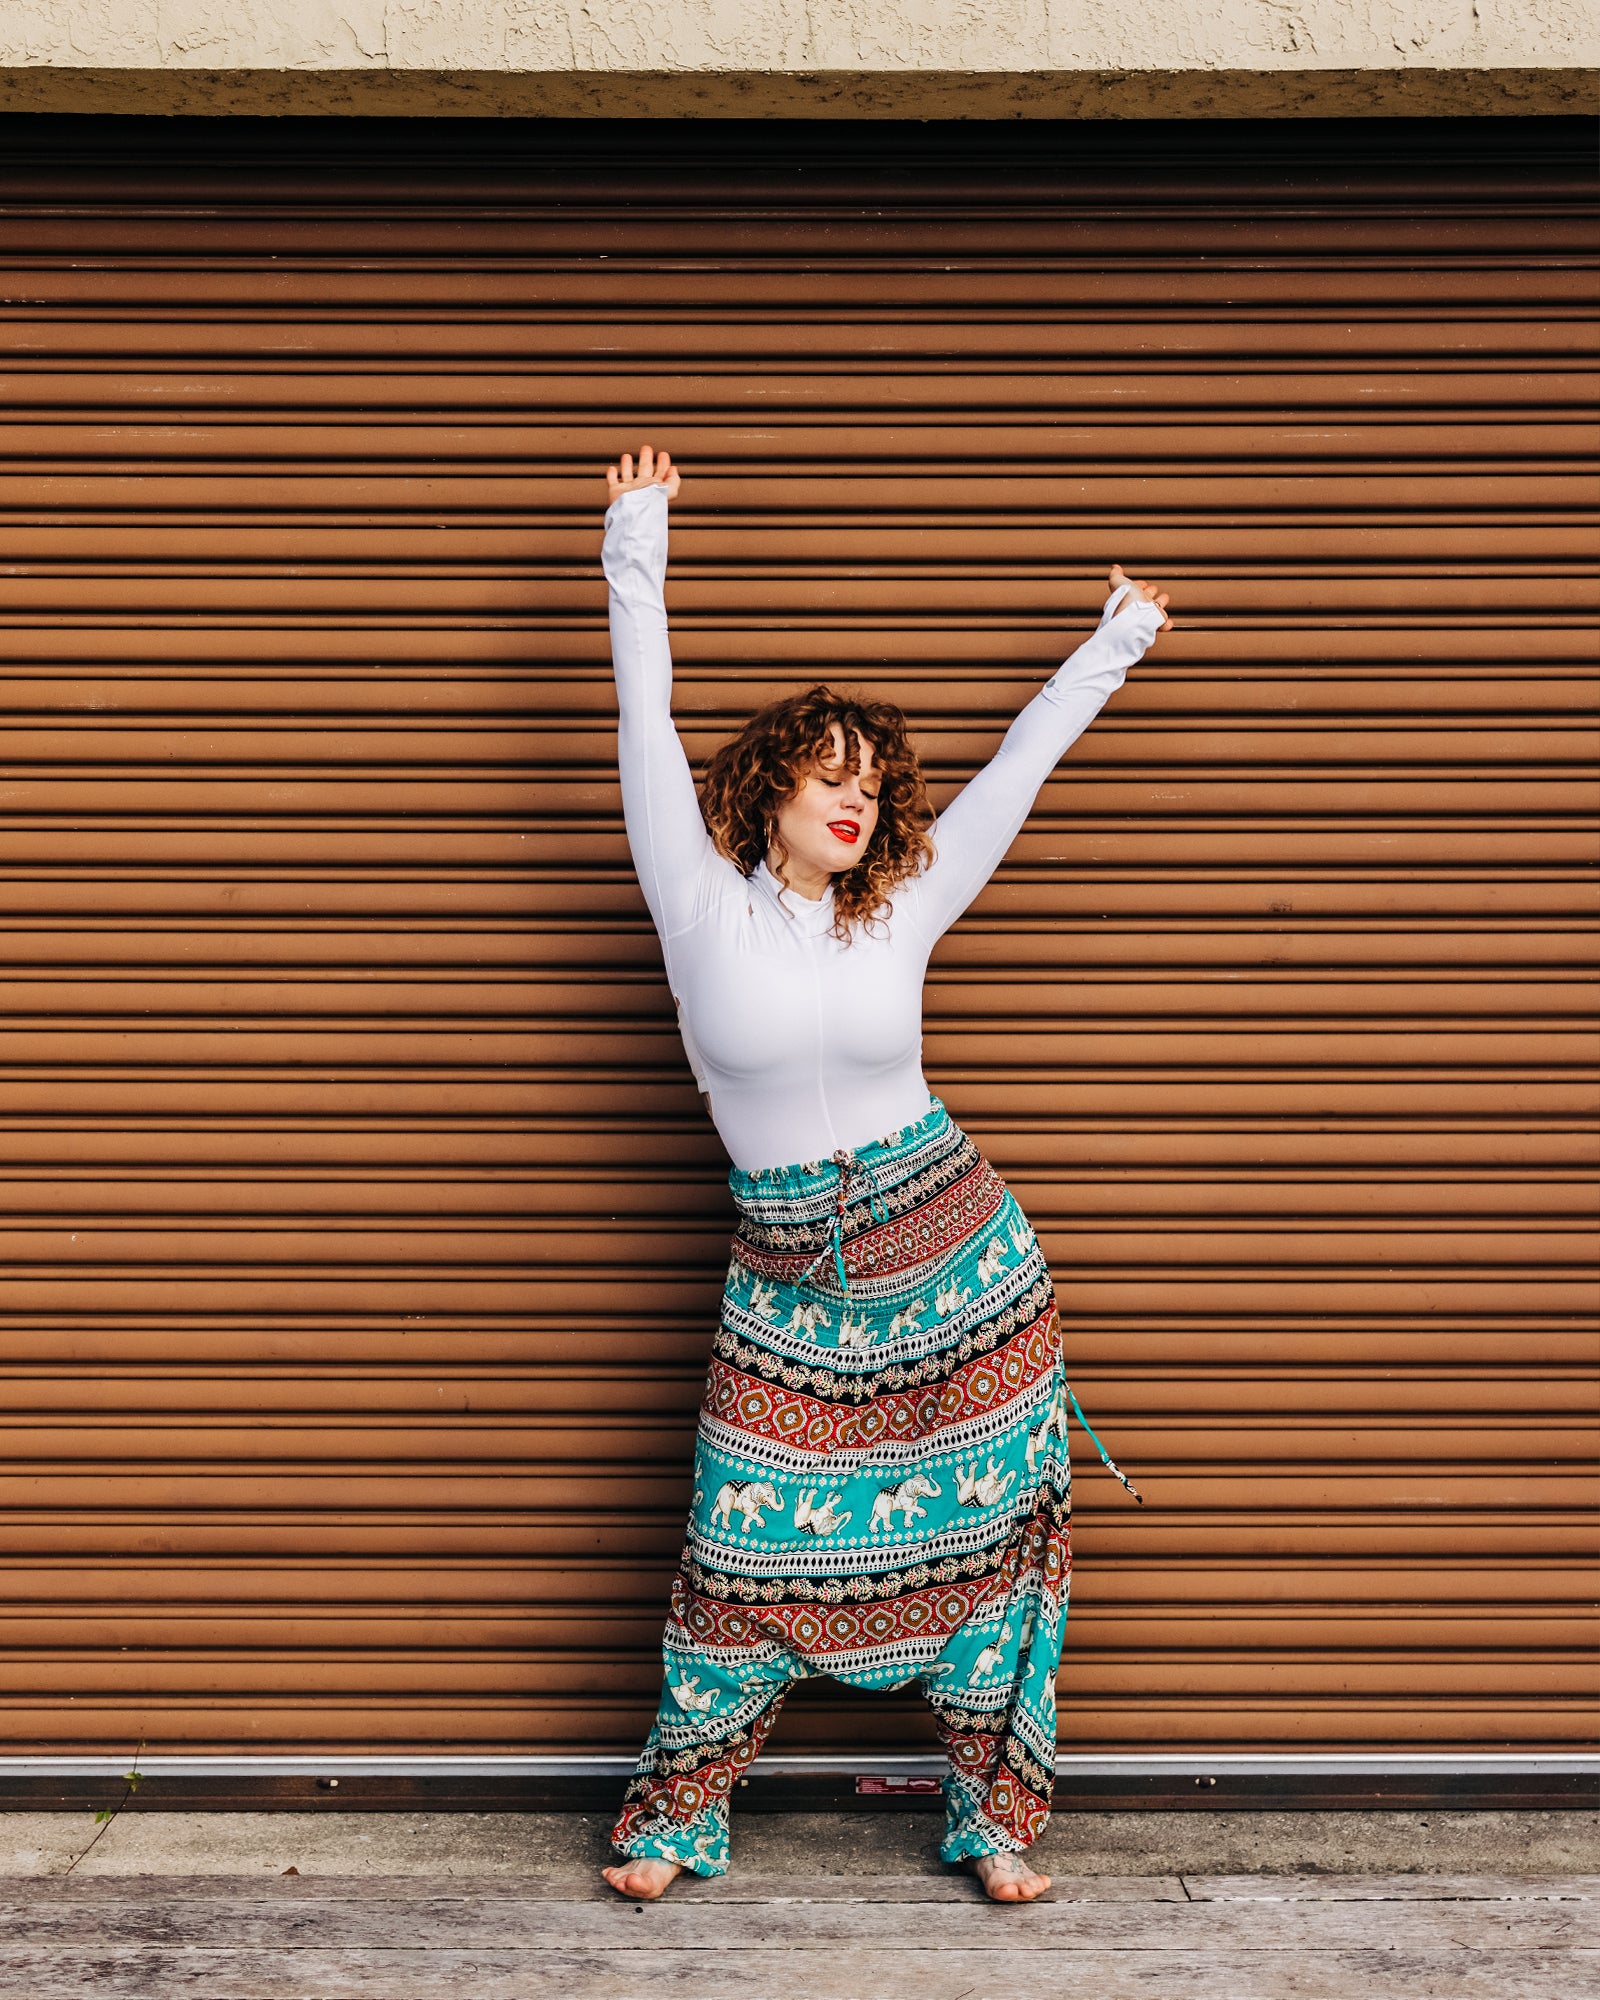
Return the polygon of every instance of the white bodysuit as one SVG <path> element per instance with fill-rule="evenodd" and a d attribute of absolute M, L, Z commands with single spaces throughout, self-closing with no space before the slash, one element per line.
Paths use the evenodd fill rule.
<path fill-rule="evenodd" d="M 625 492 L 607 510 L 602 562 L 610 587 L 610 630 L 619 704 L 619 761 L 626 830 L 639 881 L 660 938 L 688 1059 L 731 1160 L 744 1170 L 826 1159 L 919 1121 L 931 1106 L 921 1065 L 923 985 L 931 947 L 981 891 L 1017 834 L 1047 776 L 1151 644 L 1164 614 L 1152 604 L 1113 617 L 1121 591 L 1108 600 L 1098 630 L 1072 654 L 1014 720 L 995 755 L 938 816 L 930 832 L 937 858 L 893 892 L 886 936 L 857 926 L 848 945 L 831 936 L 832 890 L 814 902 L 781 885 L 763 860 L 749 878 L 716 851 L 703 820 L 691 771 L 671 717 L 671 661 L 664 596 L 669 504 L 662 485 Z"/>

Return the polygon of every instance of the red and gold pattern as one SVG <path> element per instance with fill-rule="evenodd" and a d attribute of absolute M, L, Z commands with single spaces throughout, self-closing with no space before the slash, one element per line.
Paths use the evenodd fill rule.
<path fill-rule="evenodd" d="M 724 1806 L 737 1781 L 754 1761 L 777 1719 L 780 1704 L 774 1703 L 755 1718 L 748 1730 L 684 1758 L 664 1760 L 657 1770 L 633 1783 L 613 1833 L 613 1842 L 623 1850 L 654 1821 L 682 1826 L 691 1824 L 708 1811 Z"/>
<path fill-rule="evenodd" d="M 904 1591 L 889 1600 L 866 1604 L 775 1603 L 753 1613 L 746 1607 L 731 1605 L 686 1587 L 680 1576 L 674 1588 L 673 1607 L 685 1630 L 703 1645 L 721 1648 L 760 1647 L 774 1640 L 816 1660 L 890 1646 L 904 1640 L 951 1633 L 966 1624 L 980 1606 L 995 1597 L 997 1578 L 992 1576 Z"/>
<path fill-rule="evenodd" d="M 934 1438 L 943 1430 L 1015 1401 L 1047 1377 L 1059 1359 L 1059 1324 L 1053 1301 L 1042 1315 L 1003 1346 L 955 1370 L 941 1383 L 907 1393 L 886 1393 L 847 1403 L 831 1403 L 790 1391 L 780 1383 L 750 1375 L 713 1358 L 703 1407 L 707 1414 L 753 1437 L 774 1439 L 799 1450 L 828 1454 L 856 1447 Z"/>
<path fill-rule="evenodd" d="M 987 1160 L 979 1155 L 969 1170 L 936 1197 L 910 1212 L 874 1226 L 865 1204 L 847 1211 L 847 1221 L 857 1224 L 854 1234 L 847 1232 L 843 1255 L 850 1279 L 889 1278 L 938 1262 L 994 1221 L 1007 1197 L 1006 1185 Z M 815 1246 L 779 1250 L 759 1240 L 768 1232 L 741 1228 L 734 1242 L 734 1258 L 755 1274 L 788 1282 L 795 1280 L 816 1255 Z"/>
<path fill-rule="evenodd" d="M 1005 1745 L 1000 1731 L 972 1727 L 973 1718 L 964 1718 L 964 1727 L 935 1701 L 935 1723 L 954 1772 L 980 1796 L 983 1816 L 1011 1836 L 1019 1849 L 1033 1845 L 1043 1833 L 1050 1814 L 1053 1794 L 1053 1771 L 1046 1772 L 1041 1765 L 1031 1765 L 1028 1779 L 1004 1761 Z"/>

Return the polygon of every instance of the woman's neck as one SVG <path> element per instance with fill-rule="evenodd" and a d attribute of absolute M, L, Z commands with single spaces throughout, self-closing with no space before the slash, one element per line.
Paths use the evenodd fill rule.
<path fill-rule="evenodd" d="M 773 851 L 770 847 L 766 858 L 768 867 L 779 882 L 807 901 L 817 902 L 822 900 L 832 883 L 832 875 L 825 870 L 808 868 L 792 856 L 780 866 Z"/>

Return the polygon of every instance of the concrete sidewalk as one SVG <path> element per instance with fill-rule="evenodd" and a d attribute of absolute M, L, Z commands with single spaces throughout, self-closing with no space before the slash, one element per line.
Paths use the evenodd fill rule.
<path fill-rule="evenodd" d="M 534 1874 L 578 1881 L 609 1858 L 608 1821 L 595 1815 L 470 1813 L 173 1813 L 131 1810 L 117 1816 L 86 1855 L 97 1831 L 90 1813 L 0 1813 L 0 1876 L 74 1875 L 268 1875 L 293 1867 L 303 1875 L 506 1878 Z M 1296 1873 L 1562 1876 L 1600 1872 L 1600 1812 L 1594 1811 L 1228 1811 L 1056 1813 L 1039 1850 L 1046 1871 L 1074 1876 Z M 938 1812 L 856 1814 L 734 1814 L 734 1871 L 758 1876 L 937 1873 Z"/>

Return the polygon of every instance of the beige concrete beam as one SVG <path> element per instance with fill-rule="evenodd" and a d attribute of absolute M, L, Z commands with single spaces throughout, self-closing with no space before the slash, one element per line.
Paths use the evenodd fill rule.
<path fill-rule="evenodd" d="M 22 113 L 396 116 L 486 118 L 553 118 L 1098 119 L 1544 115 L 1592 111 L 1600 90 L 1596 70 L 1550 67 L 1450 68 L 1092 69 L 1029 72 L 934 70 L 832 71 L 449 71 L 377 68 L 97 68 L 28 65 L 0 68 L 0 110 Z"/>
<path fill-rule="evenodd" d="M 1564 69 L 1600 63 L 1600 18 L 1588 0 L 7 0 L 0 12 L 0 66 L 106 70 L 303 71 L 385 70 L 443 75 L 679 75 L 885 76 L 989 73 L 1010 77 L 1087 73 Z"/>
<path fill-rule="evenodd" d="M 0 9 L 0 102 L 18 111 L 285 112 L 507 117 L 652 115 L 669 117 L 1006 118 L 1454 114 L 1576 111 L 1593 103 L 1600 60 L 1600 15 L 1589 0 L 5 0 Z"/>

